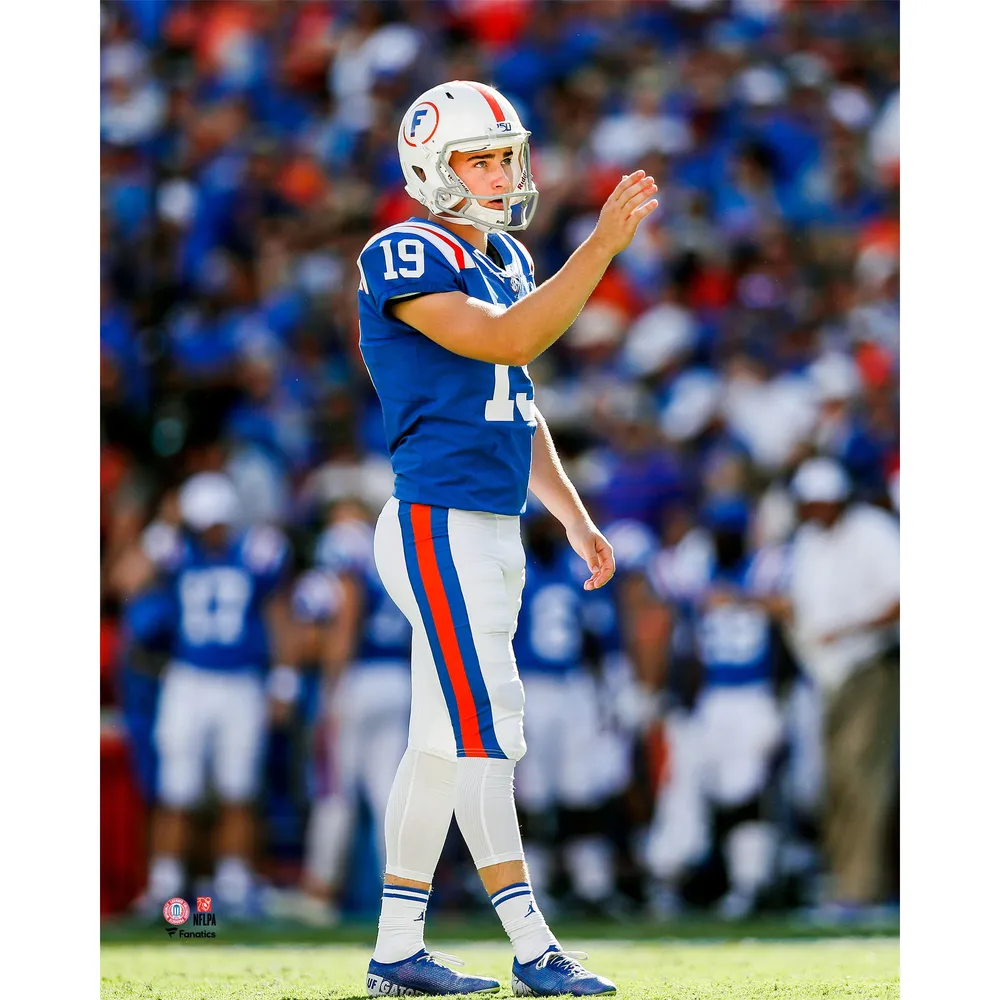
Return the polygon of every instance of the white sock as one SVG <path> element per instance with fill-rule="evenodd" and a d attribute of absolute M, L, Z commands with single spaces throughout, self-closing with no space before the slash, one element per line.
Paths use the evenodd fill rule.
<path fill-rule="evenodd" d="M 384 883 L 377 939 L 373 956 L 376 962 L 387 964 L 398 962 L 411 957 L 424 949 L 424 935 L 425 917 L 430 891 Z"/>
<path fill-rule="evenodd" d="M 169 899 L 180 894 L 183 889 L 185 877 L 184 869 L 179 859 L 173 856 L 160 855 L 152 858 L 147 892 L 150 897 L 161 902 L 165 902 Z"/>
<path fill-rule="evenodd" d="M 243 905 L 249 896 L 253 882 L 253 875 L 245 859 L 238 856 L 227 856 L 219 859 L 216 867 L 215 878 L 216 891 L 222 901 L 231 905 Z"/>
<path fill-rule="evenodd" d="M 559 946 L 537 906 L 533 892 L 527 883 L 514 883 L 491 895 L 491 901 L 512 943 L 517 961 L 523 965 L 538 958 L 553 945 Z"/>

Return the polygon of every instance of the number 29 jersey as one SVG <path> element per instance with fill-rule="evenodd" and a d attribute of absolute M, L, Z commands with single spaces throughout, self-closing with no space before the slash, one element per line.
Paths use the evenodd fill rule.
<path fill-rule="evenodd" d="M 388 447 L 395 476 L 394 497 L 406 502 L 516 516 L 525 510 L 535 422 L 533 385 L 525 367 L 497 365 L 456 355 L 391 315 L 391 303 L 425 294 L 459 291 L 475 299 L 508 307 L 534 289 L 533 264 L 525 248 L 507 233 L 489 233 L 487 243 L 500 262 L 428 219 L 413 218 L 374 235 L 357 259 L 362 278 L 359 290 L 360 349 L 381 403 Z"/>

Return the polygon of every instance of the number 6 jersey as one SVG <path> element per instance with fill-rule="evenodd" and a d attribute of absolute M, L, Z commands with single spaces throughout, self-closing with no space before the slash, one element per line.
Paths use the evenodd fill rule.
<path fill-rule="evenodd" d="M 525 367 L 497 365 L 456 355 L 391 315 L 391 302 L 426 294 L 458 291 L 478 300 L 509 306 L 535 288 L 532 260 L 521 244 L 507 233 L 489 233 L 487 256 L 442 226 L 426 219 L 413 218 L 373 236 L 360 255 L 359 319 L 361 352 L 382 405 L 387 441 L 395 476 L 394 496 L 400 501 L 517 516 L 525 510 L 535 420 L 532 384 Z"/>

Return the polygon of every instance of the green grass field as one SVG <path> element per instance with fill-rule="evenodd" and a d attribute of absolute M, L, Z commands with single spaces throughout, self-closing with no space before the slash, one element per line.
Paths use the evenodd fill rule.
<path fill-rule="evenodd" d="M 882 1000 L 900 997 L 898 937 L 786 941 L 655 941 L 575 940 L 563 936 L 564 947 L 589 951 L 588 966 L 614 979 L 624 1000 L 751 1000 L 804 1000 L 808 998 Z M 101 954 L 101 998 L 159 1000 L 238 998 L 245 1000 L 344 1000 L 365 997 L 365 973 L 371 950 L 367 945 L 341 943 L 322 946 L 233 945 L 211 941 L 173 940 L 156 944 L 104 943 Z M 453 941 L 433 940 L 429 946 L 464 958 L 467 971 L 495 976 L 503 985 L 499 997 L 510 997 L 511 954 L 508 944 Z"/>

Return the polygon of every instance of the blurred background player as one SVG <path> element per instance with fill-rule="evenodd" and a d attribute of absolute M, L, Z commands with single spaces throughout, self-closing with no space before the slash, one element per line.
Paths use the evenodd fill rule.
<path fill-rule="evenodd" d="M 152 853 L 147 898 L 152 906 L 184 891 L 187 881 L 185 860 L 189 845 L 189 813 L 204 798 L 207 765 L 220 803 L 214 890 L 223 911 L 239 916 L 246 913 L 253 886 L 252 862 L 255 848 L 253 805 L 257 789 L 259 760 L 267 722 L 266 674 L 272 658 L 268 611 L 278 597 L 289 549 L 282 532 L 262 524 L 241 532 L 233 530 L 239 518 L 238 497 L 230 481 L 219 473 L 200 473 L 186 482 L 179 493 L 183 527 L 174 547 L 161 550 L 159 569 L 176 605 L 178 618 L 171 660 L 164 673 L 156 719 L 155 740 L 159 758 L 157 791 L 161 812 Z"/>
<path fill-rule="evenodd" d="M 893 800 L 898 794 L 899 688 L 900 544 L 899 523 L 892 513 L 852 498 L 851 482 L 842 466 L 831 458 L 814 457 L 801 464 L 791 481 L 791 491 L 798 504 L 801 523 L 791 543 L 789 558 L 789 597 L 792 613 L 794 646 L 802 664 L 821 694 L 825 800 L 822 818 L 823 841 L 829 865 L 829 882 L 820 904 L 820 912 L 852 920 L 883 898 L 890 870 L 886 855 Z"/>
<path fill-rule="evenodd" d="M 775 801 L 780 832 L 776 868 L 775 905 L 781 907 L 813 904 L 818 891 L 817 878 L 820 869 L 819 816 L 823 781 L 822 702 L 819 687 L 803 668 L 795 651 L 790 600 L 791 536 L 797 525 L 795 503 L 786 487 L 776 483 L 762 494 L 755 507 L 751 527 L 752 556 L 747 577 L 749 589 L 771 615 L 771 635 L 776 662 L 775 687 L 782 716 L 783 736 L 776 779 L 778 789 Z"/>
<path fill-rule="evenodd" d="M 583 591 L 576 563 L 580 562 L 566 541 L 561 525 L 545 510 L 525 519 L 525 580 L 513 649 L 525 695 L 524 733 L 527 750 L 517 772 L 516 795 L 524 831 L 525 856 L 539 900 L 548 902 L 554 874 L 565 875 L 577 900 L 598 908 L 609 903 L 614 887 L 614 857 L 602 827 L 600 807 L 606 798 L 607 746 L 600 737 L 602 722 L 597 672 L 586 665 L 585 620 L 587 602 L 597 597 Z"/>
<path fill-rule="evenodd" d="M 781 724 L 773 686 L 774 663 L 769 612 L 748 588 L 747 528 L 749 515 L 742 499 L 718 499 L 708 505 L 703 516 L 714 542 L 713 564 L 695 603 L 695 643 L 703 678 L 693 711 L 670 731 L 671 772 L 658 800 L 648 844 L 648 860 L 652 874 L 662 882 L 660 904 L 664 912 L 679 904 L 679 880 L 710 851 L 714 826 L 718 828 L 730 889 L 719 905 L 722 916 L 741 919 L 753 910 L 772 876 L 777 834 L 765 811 L 762 800 L 780 738 Z"/>
<path fill-rule="evenodd" d="M 385 864 L 384 819 L 392 781 L 406 746 L 410 696 L 409 666 L 411 625 L 385 592 L 374 562 L 372 513 L 359 501 L 345 500 L 335 504 L 315 550 L 316 567 L 296 581 L 291 608 L 304 634 L 300 656 L 318 661 L 323 673 L 316 769 L 316 789 L 306 832 L 303 878 L 300 891 L 279 905 L 280 912 L 315 924 L 330 924 L 336 919 L 335 904 L 344 884 L 345 869 L 362 798 L 370 810 L 380 874 Z"/>

